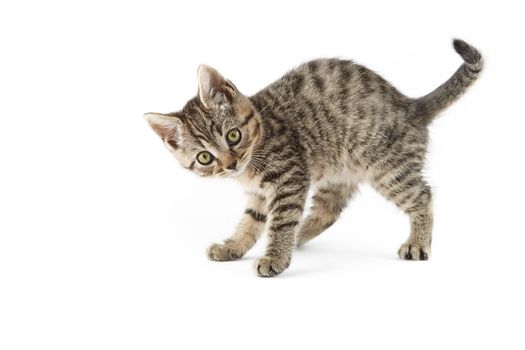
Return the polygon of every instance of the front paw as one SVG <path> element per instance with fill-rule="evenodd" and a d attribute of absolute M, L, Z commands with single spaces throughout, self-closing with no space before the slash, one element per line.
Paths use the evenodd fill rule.
<path fill-rule="evenodd" d="M 430 245 L 417 243 L 413 242 L 406 242 L 399 248 L 398 252 L 399 258 L 406 260 L 428 260 L 430 255 Z"/>
<path fill-rule="evenodd" d="M 265 257 L 260 258 L 255 261 L 254 267 L 258 276 L 261 277 L 271 277 L 279 274 L 283 271 L 289 266 L 290 262 L 290 258 L 284 258 L 268 256 L 263 256 Z"/>
<path fill-rule="evenodd" d="M 237 260 L 243 257 L 245 252 L 237 244 L 233 243 L 226 243 L 222 244 L 213 244 L 208 248 L 207 253 L 209 259 L 213 261 L 228 261 Z"/>

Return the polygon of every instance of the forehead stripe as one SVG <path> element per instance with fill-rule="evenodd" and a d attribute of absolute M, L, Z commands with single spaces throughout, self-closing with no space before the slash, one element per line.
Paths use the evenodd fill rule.
<path fill-rule="evenodd" d="M 200 144 L 200 146 L 204 148 L 204 145 L 202 144 L 201 139 L 206 139 L 203 137 L 201 137 L 196 134 L 192 129 L 192 127 L 188 125 L 187 132 L 191 135 L 192 139 L 193 139 Z"/>
<path fill-rule="evenodd" d="M 194 120 L 187 118 L 186 121 L 188 128 L 187 127 L 188 132 L 192 137 L 194 140 L 199 142 L 204 149 L 204 146 L 201 141 L 201 140 L 208 141 L 208 137 L 207 137 L 205 132 L 196 124 Z"/>
<path fill-rule="evenodd" d="M 250 113 L 241 124 L 240 126 L 242 127 L 246 125 L 254 116 L 254 114 L 253 110 L 251 111 L 250 112 Z"/>
<path fill-rule="evenodd" d="M 223 136 L 222 130 L 219 124 L 218 123 L 214 123 L 213 126 L 214 127 L 216 132 L 221 136 Z"/>

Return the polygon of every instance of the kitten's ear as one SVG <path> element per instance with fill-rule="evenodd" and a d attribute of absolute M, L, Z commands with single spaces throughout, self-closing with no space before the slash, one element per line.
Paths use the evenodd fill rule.
<path fill-rule="evenodd" d="M 144 117 L 149 124 L 156 133 L 164 140 L 171 139 L 175 139 L 178 134 L 178 129 L 180 124 L 180 120 L 177 114 L 146 113 Z"/>
<path fill-rule="evenodd" d="M 211 108 L 213 104 L 218 104 L 231 102 L 238 92 L 237 89 L 233 83 L 226 79 L 215 69 L 203 64 L 198 67 L 198 92 L 200 100 L 206 108 Z"/>

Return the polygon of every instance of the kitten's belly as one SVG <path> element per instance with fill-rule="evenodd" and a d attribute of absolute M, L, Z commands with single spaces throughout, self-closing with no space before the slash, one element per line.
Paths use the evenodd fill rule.
<path fill-rule="evenodd" d="M 328 186 L 334 184 L 356 184 L 362 182 L 366 177 L 365 172 L 348 160 L 345 165 L 341 164 L 339 167 L 329 166 L 325 164 L 319 164 L 312 166 L 310 170 L 311 178 L 311 186 L 313 189 Z M 260 182 L 262 178 L 262 174 L 249 174 L 249 172 L 245 172 L 238 177 L 237 178 L 246 192 L 254 195 L 258 195 L 262 197 L 268 195 L 267 190 L 260 186 Z"/>
<path fill-rule="evenodd" d="M 336 184 L 355 184 L 361 182 L 365 177 L 364 172 L 351 164 L 348 164 L 345 166 L 337 168 L 315 167 L 311 170 L 312 175 L 311 179 L 312 183 L 312 187 L 317 188 L 321 188 L 329 185 Z"/>

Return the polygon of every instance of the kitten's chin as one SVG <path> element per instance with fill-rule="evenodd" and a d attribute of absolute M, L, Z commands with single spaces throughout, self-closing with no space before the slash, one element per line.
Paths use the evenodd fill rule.
<path fill-rule="evenodd" d="M 215 177 L 220 178 L 233 178 L 238 176 L 242 174 L 242 171 L 234 170 L 230 171 L 224 171 L 215 175 Z"/>
<path fill-rule="evenodd" d="M 229 177 L 237 177 L 239 176 L 245 171 L 248 164 L 248 162 L 245 163 L 240 165 L 240 167 L 235 170 L 232 171 L 229 175 Z"/>

